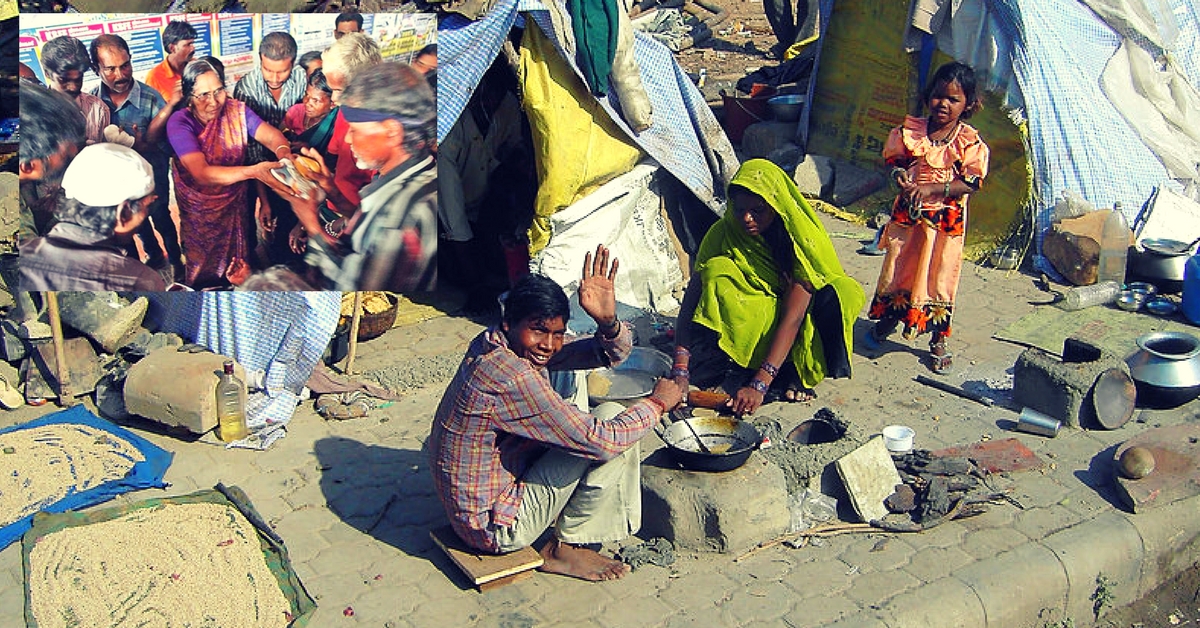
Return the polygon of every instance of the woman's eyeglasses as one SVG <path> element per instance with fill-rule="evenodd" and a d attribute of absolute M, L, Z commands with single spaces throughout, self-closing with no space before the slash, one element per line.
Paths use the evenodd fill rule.
<path fill-rule="evenodd" d="M 194 100 L 205 102 L 211 101 L 226 93 L 226 86 L 221 86 L 221 87 L 211 91 L 202 93 L 194 93 L 192 96 Z"/>

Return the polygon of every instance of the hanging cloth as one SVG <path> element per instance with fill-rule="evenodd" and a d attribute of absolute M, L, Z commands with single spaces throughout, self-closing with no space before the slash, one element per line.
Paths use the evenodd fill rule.
<path fill-rule="evenodd" d="M 576 41 L 576 62 L 591 92 L 602 97 L 607 93 L 610 74 L 617 48 L 618 34 L 618 3 L 613 0 L 567 0 L 567 8 L 572 20 L 572 28 Z"/>

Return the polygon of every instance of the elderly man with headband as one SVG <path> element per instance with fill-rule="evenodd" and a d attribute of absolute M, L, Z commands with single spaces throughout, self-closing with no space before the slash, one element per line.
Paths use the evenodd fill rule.
<path fill-rule="evenodd" d="M 344 291 L 365 290 L 415 291 L 432 289 L 437 276 L 433 257 L 437 247 L 436 196 L 436 167 L 432 153 L 437 103 L 423 76 L 404 63 L 386 62 L 356 76 L 345 89 L 340 110 L 349 127 L 346 140 L 360 169 L 378 171 L 377 177 L 362 189 L 361 205 L 342 229 L 328 229 L 317 217 L 318 202 L 324 201 L 324 193 L 307 200 L 295 196 L 290 200 L 312 243 L 321 251 L 319 265 L 324 277 L 324 288 Z M 336 194 L 332 176 L 324 163 L 314 176 L 323 192 Z M 320 153 L 304 148 L 303 153 L 321 162 Z"/>

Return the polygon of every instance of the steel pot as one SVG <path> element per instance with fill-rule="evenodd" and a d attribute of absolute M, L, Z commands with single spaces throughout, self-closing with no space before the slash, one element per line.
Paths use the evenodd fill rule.
<path fill-rule="evenodd" d="M 761 444 L 762 435 L 752 424 L 729 417 L 694 417 L 678 419 L 658 434 L 667 446 L 668 454 L 673 461 L 688 470 L 716 472 L 733 470 L 741 467 Z M 692 429 L 712 453 L 703 453 L 693 434 Z"/>
<path fill-rule="evenodd" d="M 1140 349 L 1126 360 L 1137 389 L 1137 401 L 1139 405 L 1155 408 L 1173 408 L 1188 402 L 1200 395 L 1200 338 L 1184 332 L 1157 332 L 1140 336 L 1136 341 Z"/>
<path fill-rule="evenodd" d="M 1182 290 L 1185 266 L 1192 253 L 1195 243 L 1190 243 L 1165 239 L 1147 239 L 1140 243 L 1141 249 L 1134 247 L 1129 248 L 1127 263 L 1127 279 L 1131 281 L 1144 281 L 1154 284 L 1161 293 L 1177 293 Z"/>

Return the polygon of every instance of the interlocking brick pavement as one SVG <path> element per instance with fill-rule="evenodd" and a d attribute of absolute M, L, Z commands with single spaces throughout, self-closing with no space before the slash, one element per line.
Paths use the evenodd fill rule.
<path fill-rule="evenodd" d="M 991 477 L 994 490 L 1009 490 L 1023 507 L 1003 503 L 976 517 L 947 523 L 921 534 L 844 534 L 794 549 L 780 544 L 736 563 L 731 555 L 681 552 L 671 568 L 645 566 L 619 582 L 592 584 L 544 574 L 483 594 L 475 592 L 428 538 L 428 530 L 443 521 L 422 448 L 445 381 L 406 393 L 404 399 L 358 420 L 323 421 L 307 402 L 300 406 L 286 436 L 268 452 L 228 451 L 207 442 L 188 442 L 134 428 L 176 455 L 164 489 L 135 492 L 122 501 L 189 492 L 221 482 L 242 487 L 266 519 L 286 541 L 296 571 L 319 605 L 308 626 L 438 627 L 443 626 L 569 627 L 804 626 L 889 627 L 985 626 L 995 628 L 1041 627 L 1049 618 L 1071 618 L 1078 627 L 1091 623 L 1089 596 L 1100 571 L 1116 582 L 1118 603 L 1130 601 L 1191 564 L 1200 549 L 1199 499 L 1185 500 L 1134 516 L 1121 508 L 1111 481 L 1111 448 L 1146 428 L 1195 419 L 1200 402 L 1172 411 L 1144 411 L 1120 429 L 1105 433 L 1066 429 L 1055 439 L 1009 431 L 1020 408 L 1011 408 L 1011 366 L 1023 348 L 991 339 L 992 333 L 1035 309 L 1028 303 L 1048 300 L 1027 276 L 965 264 L 951 349 L 956 355 L 954 370 L 942 379 L 997 400 L 991 408 L 918 384 L 913 377 L 924 373 L 925 338 L 911 343 L 892 337 L 882 355 L 868 355 L 856 346 L 854 379 L 822 382 L 815 403 L 767 405 L 762 411 L 788 429 L 827 405 L 870 434 L 893 422 L 914 427 L 917 447 L 929 449 L 1014 436 L 1054 467 Z M 478 321 L 442 316 L 393 330 L 359 346 L 356 368 L 367 373 L 414 361 L 453 362 L 482 327 Z M 23 625 L 23 590 L 19 542 L 0 552 L 0 628 Z M 859 240 L 837 236 L 834 243 L 848 272 L 871 288 L 880 259 L 855 255 Z M 57 409 L 50 406 L 4 412 L 0 425 L 14 424 Z M 832 233 L 868 231 L 823 216 Z M 651 435 L 641 445 L 648 456 L 661 444 Z M 860 338 L 870 324 L 859 320 L 855 337 Z"/>

